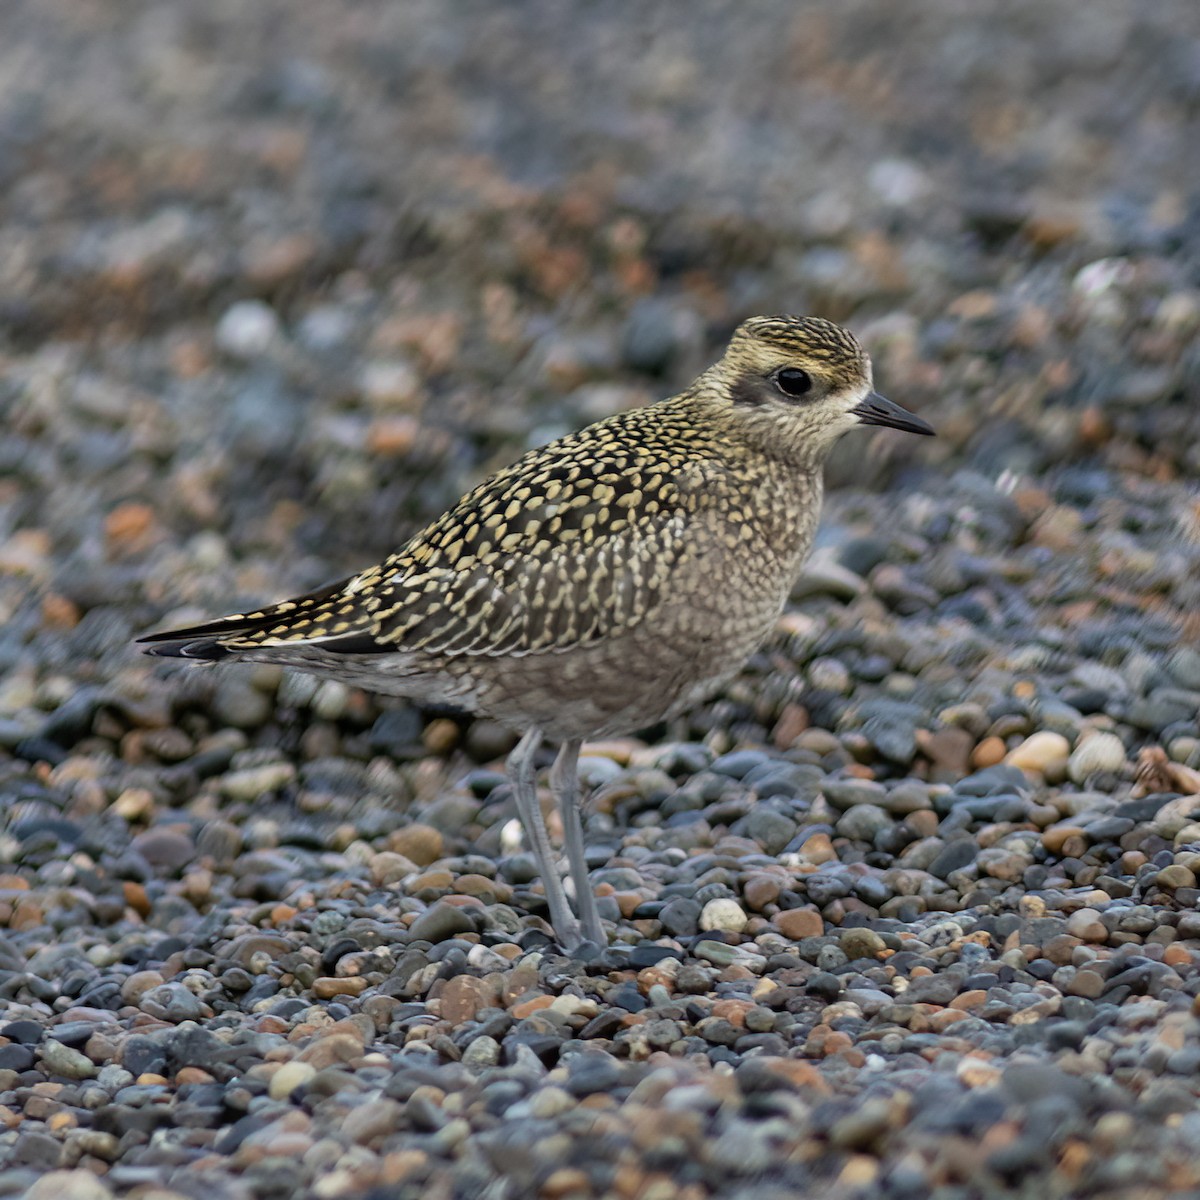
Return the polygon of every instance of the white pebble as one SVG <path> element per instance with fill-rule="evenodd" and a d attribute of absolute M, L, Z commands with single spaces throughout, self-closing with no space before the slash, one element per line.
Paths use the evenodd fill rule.
<path fill-rule="evenodd" d="M 748 916 L 737 902 L 728 898 L 720 898 L 709 901 L 702 910 L 699 921 L 700 928 L 704 931 L 720 931 L 738 933 L 744 929 L 748 921 Z"/>
<path fill-rule="evenodd" d="M 362 391 L 369 404 L 376 409 L 387 409 L 411 410 L 420 396 L 421 386 L 419 376 L 412 366 L 402 361 L 375 361 L 367 364 L 362 373 L 361 380 Z"/>
<path fill-rule="evenodd" d="M 1070 757 L 1067 768 L 1070 779 L 1077 784 L 1082 784 L 1093 774 L 1118 772 L 1124 766 L 1126 759 L 1125 747 L 1121 739 L 1113 733 L 1098 732 L 1082 739 Z"/>
<path fill-rule="evenodd" d="M 278 317 L 272 308 L 261 301 L 248 300 L 235 303 L 220 317 L 215 332 L 216 345 L 223 351 L 233 357 L 247 360 L 261 356 L 283 335 Z"/>
<path fill-rule="evenodd" d="M 278 1101 L 287 1099 L 295 1088 L 309 1081 L 316 1073 L 316 1069 L 309 1063 L 295 1061 L 283 1064 L 271 1078 L 269 1085 L 270 1098 Z"/>

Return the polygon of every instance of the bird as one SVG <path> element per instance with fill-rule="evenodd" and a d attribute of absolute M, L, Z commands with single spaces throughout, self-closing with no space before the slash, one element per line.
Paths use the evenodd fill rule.
<path fill-rule="evenodd" d="M 775 626 L 816 533 L 823 496 L 823 465 L 836 440 L 856 426 L 884 426 L 925 436 L 935 432 L 924 420 L 874 391 L 871 361 L 853 333 L 819 316 L 754 316 L 737 326 L 722 357 L 675 397 L 618 413 L 528 452 L 480 483 L 383 561 L 325 588 L 259 609 L 139 638 L 149 654 L 205 663 L 243 661 L 272 663 L 430 706 L 451 706 L 495 720 L 520 736 L 506 764 L 518 814 L 544 888 L 551 929 L 563 949 L 608 945 L 588 873 L 577 780 L 578 759 L 583 741 L 629 734 L 681 715 L 729 681 Z M 559 745 L 549 782 L 559 809 L 574 909 L 563 885 L 536 792 L 535 757 L 546 739 Z"/>

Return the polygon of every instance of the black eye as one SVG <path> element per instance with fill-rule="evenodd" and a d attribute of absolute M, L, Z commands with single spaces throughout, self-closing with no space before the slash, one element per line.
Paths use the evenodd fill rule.
<path fill-rule="evenodd" d="M 777 386 L 785 395 L 793 397 L 803 396 L 811 390 L 813 385 L 810 375 L 802 369 L 784 368 L 777 372 L 775 379 Z"/>

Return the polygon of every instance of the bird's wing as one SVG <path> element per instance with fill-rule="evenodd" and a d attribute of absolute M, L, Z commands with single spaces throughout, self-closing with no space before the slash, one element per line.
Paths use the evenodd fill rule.
<path fill-rule="evenodd" d="M 153 635 L 151 653 L 210 659 L 273 647 L 309 645 L 330 653 L 410 652 L 443 655 L 516 655 L 557 650 L 594 642 L 643 619 L 667 599 L 673 571 L 689 550 L 689 507 L 679 483 L 678 461 L 650 451 L 600 446 L 590 455 L 573 442 L 558 452 L 537 451 L 483 483 L 384 562 L 319 593 L 194 628 Z"/>

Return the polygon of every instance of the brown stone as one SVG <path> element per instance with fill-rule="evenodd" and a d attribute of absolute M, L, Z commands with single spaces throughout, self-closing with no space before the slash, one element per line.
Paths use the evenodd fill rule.
<path fill-rule="evenodd" d="M 779 912 L 774 918 L 774 923 L 788 940 L 797 941 L 810 937 L 821 936 L 824 932 L 824 922 L 819 911 L 814 908 L 798 908 Z"/>
<path fill-rule="evenodd" d="M 514 1004 L 510 1010 L 513 1017 L 519 1020 L 526 1018 L 536 1012 L 549 1007 L 554 1002 L 552 996 L 542 994 L 527 997 Z"/>
<path fill-rule="evenodd" d="M 952 999 L 948 1007 L 962 1011 L 968 1011 L 985 1003 L 987 999 L 987 992 L 982 989 L 973 989 L 962 993 Z"/>
<path fill-rule="evenodd" d="M 538 974 L 536 965 L 527 961 L 516 964 L 508 974 L 502 985 L 502 998 L 505 1005 L 509 1005 L 538 986 Z"/>
<path fill-rule="evenodd" d="M 805 840 L 799 849 L 799 856 L 808 863 L 820 865 L 837 859 L 837 854 L 828 835 L 824 833 L 816 833 Z"/>
<path fill-rule="evenodd" d="M 427 866 L 443 856 L 444 841 L 441 832 L 431 826 L 420 824 L 414 824 L 395 830 L 387 839 L 387 849 L 403 855 L 418 866 Z"/>
<path fill-rule="evenodd" d="M 162 973 L 156 970 L 147 970 L 132 973 L 121 984 L 121 998 L 126 1004 L 136 1005 L 144 994 L 154 988 L 162 985 L 165 981 Z"/>
<path fill-rule="evenodd" d="M 487 1006 L 489 1001 L 488 992 L 483 980 L 477 977 L 465 975 L 459 975 L 447 980 L 440 997 L 442 1017 L 455 1026 L 474 1018 L 480 1009 Z"/>
<path fill-rule="evenodd" d="M 1086 849 L 1086 835 L 1083 829 L 1074 825 L 1067 824 L 1052 826 L 1044 830 L 1041 838 L 1043 846 L 1050 853 L 1061 857 L 1064 853 L 1064 848 L 1069 839 L 1076 839 L 1082 842 L 1083 849 Z"/>
<path fill-rule="evenodd" d="M 447 892 L 454 886 L 454 878 L 451 872 L 443 870 L 430 870 L 412 878 L 407 885 L 408 894 L 417 896 L 424 892 L 433 892 L 442 893 Z"/>
<path fill-rule="evenodd" d="M 136 553 L 149 547 L 154 541 L 157 528 L 156 514 L 152 506 L 138 502 L 128 502 L 118 506 L 109 513 L 104 522 L 105 539 L 110 551 L 120 555 Z"/>
<path fill-rule="evenodd" d="M 565 1197 L 576 1195 L 588 1196 L 592 1194 L 589 1176 L 582 1169 L 570 1167 L 560 1167 L 552 1172 L 542 1185 L 539 1194 L 547 1200 L 561 1200 Z"/>
<path fill-rule="evenodd" d="M 640 891 L 620 891 L 612 893 L 621 914 L 624 919 L 629 919 L 637 908 L 647 899 Z"/>
<path fill-rule="evenodd" d="M 361 1057 L 363 1053 L 363 1044 L 360 1038 L 346 1032 L 339 1032 L 332 1035 L 319 1038 L 301 1051 L 296 1060 L 311 1065 L 319 1071 L 327 1067 L 347 1063 Z"/>
<path fill-rule="evenodd" d="M 464 895 L 477 898 L 485 904 L 500 903 L 508 903 L 512 897 L 512 888 L 503 881 L 490 879 L 485 876 L 477 874 L 466 874 L 458 877 L 455 885 L 458 891 Z"/>
<path fill-rule="evenodd" d="M 416 1149 L 394 1151 L 382 1157 L 380 1164 L 379 1184 L 393 1186 L 403 1182 L 417 1171 L 423 1169 L 429 1157 L 424 1151 Z"/>
<path fill-rule="evenodd" d="M 710 1012 L 713 1017 L 724 1019 L 737 1028 L 742 1028 L 745 1024 L 745 1014 L 756 1005 L 749 1001 L 727 998 L 715 1001 Z"/>
<path fill-rule="evenodd" d="M 175 1077 L 175 1085 L 210 1083 L 214 1081 L 214 1076 L 201 1068 L 193 1066 L 186 1066 L 179 1069 Z"/>
<path fill-rule="evenodd" d="M 122 886 L 124 902 L 140 916 L 144 918 L 149 916 L 152 910 L 151 903 L 144 887 L 140 884 L 133 881 L 125 881 Z"/>
<path fill-rule="evenodd" d="M 772 742 L 779 751 L 788 750 L 809 726 L 810 721 L 807 709 L 800 704 L 790 703 L 785 705 L 772 732 Z"/>
<path fill-rule="evenodd" d="M 1184 946 L 1177 944 L 1172 944 L 1165 948 L 1163 954 L 1163 962 L 1170 966 L 1189 965 L 1195 960 L 1191 951 Z"/>
<path fill-rule="evenodd" d="M 743 885 L 743 893 L 746 903 L 751 909 L 761 912 L 767 905 L 776 903 L 784 883 L 779 877 L 764 873 L 751 876 Z"/>
<path fill-rule="evenodd" d="M 412 449 L 420 433 L 420 423 L 414 416 L 406 414 L 396 414 L 377 418 L 370 424 L 367 435 L 367 448 L 369 453 L 389 457 L 403 456 Z"/>
<path fill-rule="evenodd" d="M 43 626 L 50 629 L 67 630 L 74 628 L 78 623 L 82 615 L 80 608 L 68 598 L 54 593 L 48 593 L 42 600 L 41 609 Z"/>
<path fill-rule="evenodd" d="M 352 1142 L 363 1145 L 387 1136 L 400 1128 L 404 1118 L 404 1106 L 394 1100 L 382 1098 L 352 1109 L 343 1119 L 338 1131 Z"/>
<path fill-rule="evenodd" d="M 975 748 L 971 756 L 971 765 L 977 770 L 996 765 L 1004 759 L 1007 749 L 1003 740 L 995 735 L 983 739 Z"/>
<path fill-rule="evenodd" d="M 346 978 L 336 977 L 322 977 L 315 980 L 312 986 L 313 995 L 319 999 L 330 999 L 340 995 L 358 996 L 370 985 L 366 978 L 359 976 Z"/>

